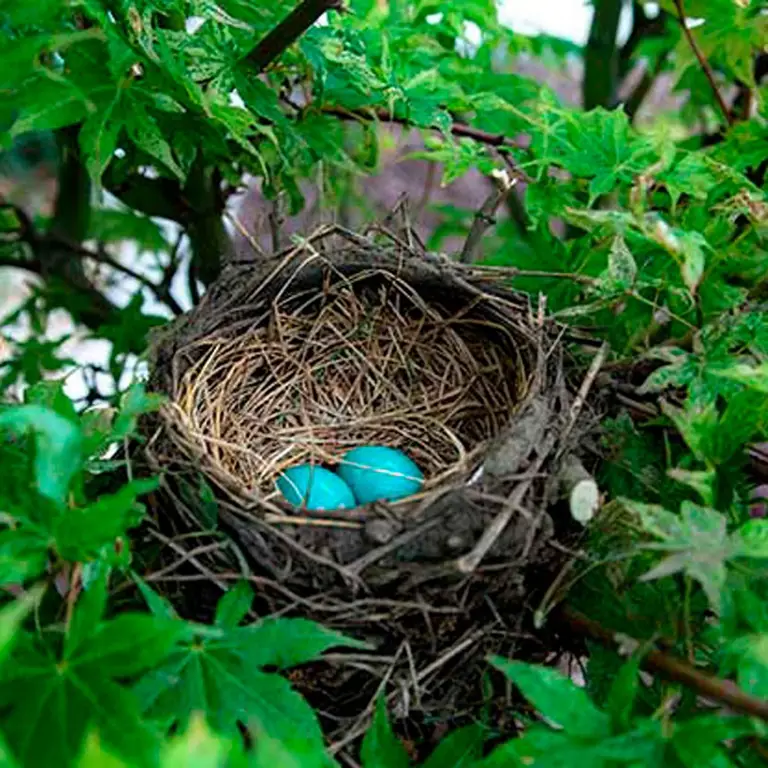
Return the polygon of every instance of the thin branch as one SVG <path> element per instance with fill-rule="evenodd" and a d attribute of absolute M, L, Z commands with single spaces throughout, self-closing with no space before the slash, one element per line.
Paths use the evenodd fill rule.
<path fill-rule="evenodd" d="M 702 696 L 719 702 L 741 713 L 768 721 L 768 700 L 759 699 L 746 693 L 731 681 L 718 678 L 699 671 L 684 661 L 661 651 L 653 649 L 645 654 L 641 663 L 644 668 L 669 680 L 683 684 Z M 621 633 L 611 631 L 592 619 L 564 605 L 554 613 L 572 630 L 614 649 L 630 644 L 638 648 L 641 643 Z"/>
<path fill-rule="evenodd" d="M 496 171 L 491 177 L 494 184 L 494 188 L 479 210 L 475 214 L 473 222 L 458 260 L 464 264 L 472 263 L 485 231 L 496 223 L 495 215 L 498 208 L 518 181 L 510 177 L 506 171 Z"/>
<path fill-rule="evenodd" d="M 709 83 L 719 107 L 723 114 L 728 125 L 733 125 L 733 119 L 729 109 L 716 83 L 713 71 L 709 63 L 698 46 L 687 24 L 684 4 L 684 0 L 674 0 L 675 5 L 677 12 L 678 21 L 689 44 L 701 67 Z"/>
<path fill-rule="evenodd" d="M 125 265 L 102 250 L 96 253 L 83 249 L 79 249 L 80 254 L 84 257 L 106 265 L 117 271 L 122 273 L 136 281 L 154 295 L 156 299 L 165 304 L 175 315 L 181 315 L 184 311 L 163 283 L 157 284 L 145 276 Z"/>
<path fill-rule="evenodd" d="M 412 122 L 405 118 L 395 116 L 386 110 L 377 108 L 352 110 L 343 107 L 321 106 L 321 112 L 348 120 L 377 121 L 399 124 L 408 127 L 415 127 Z M 514 148 L 520 148 L 519 143 L 503 134 L 490 133 L 459 122 L 454 122 L 451 127 L 451 133 L 457 137 L 466 137 L 487 145 L 499 148 L 505 147 Z M 296 109 L 302 109 L 298 105 L 292 104 Z M 440 130 L 434 126 L 433 130 Z"/>
<path fill-rule="evenodd" d="M 258 72 L 262 72 L 309 29 L 324 13 L 330 10 L 343 10 L 343 0 L 304 0 L 279 24 L 267 34 L 245 58 Z"/>
<path fill-rule="evenodd" d="M 9 267 L 21 269 L 38 276 L 45 277 L 49 271 L 41 255 L 49 252 L 66 254 L 70 257 L 82 259 L 87 258 L 106 265 L 130 277 L 152 292 L 157 299 L 166 304 L 176 315 L 183 314 L 183 309 L 171 294 L 168 286 L 164 282 L 159 285 L 127 266 L 122 264 L 103 250 L 95 253 L 54 234 L 41 236 L 35 231 L 33 223 L 27 213 L 16 205 L 0 201 L 0 209 L 12 210 L 17 218 L 20 225 L 15 242 L 18 245 L 26 245 L 32 254 L 32 258 L 20 259 L 0 257 L 0 267 Z M 54 267 L 52 274 L 79 289 L 94 289 L 90 284 L 86 285 L 71 277 L 71 273 Z M 59 258 L 60 263 L 72 260 Z"/>

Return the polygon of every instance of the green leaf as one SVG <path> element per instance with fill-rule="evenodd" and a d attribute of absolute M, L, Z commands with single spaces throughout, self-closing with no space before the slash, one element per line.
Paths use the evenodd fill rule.
<path fill-rule="evenodd" d="M 599 108 L 586 113 L 573 112 L 562 114 L 568 122 L 567 138 L 559 138 L 551 145 L 556 151 L 549 157 L 567 170 L 579 177 L 592 179 L 589 186 L 590 204 L 598 197 L 610 193 L 621 181 L 631 183 L 635 175 L 657 161 L 656 154 L 650 142 L 634 133 L 630 126 L 628 117 L 622 108 L 610 111 Z"/>
<path fill-rule="evenodd" d="M 401 741 L 395 736 L 387 715 L 385 698 L 380 696 L 377 701 L 372 722 L 364 737 L 361 749 L 362 768 L 407 768 L 410 762 L 405 748 Z"/>
<path fill-rule="evenodd" d="M 86 168 L 94 181 L 99 182 L 105 169 L 112 159 L 117 148 L 118 138 L 124 123 L 120 108 L 119 101 L 120 91 L 113 100 L 104 110 L 91 115 L 83 124 L 79 132 L 79 145 L 84 158 Z"/>
<path fill-rule="evenodd" d="M 11 530 L 0 531 L 0 586 L 24 584 L 28 581 L 41 575 L 45 569 L 48 561 L 48 540 L 43 531 Z"/>
<path fill-rule="evenodd" d="M 253 591 L 247 581 L 240 581 L 230 589 L 219 601 L 216 611 L 215 625 L 228 629 L 237 627 L 249 611 L 254 598 Z"/>
<path fill-rule="evenodd" d="M 14 123 L 10 133 L 13 138 L 34 131 L 50 131 L 80 122 L 88 112 L 82 91 L 65 80 L 51 79 L 41 76 L 28 81 L 17 102 L 18 117 Z"/>
<path fill-rule="evenodd" d="M 150 478 L 130 481 L 113 494 L 103 495 L 90 505 L 68 510 L 54 521 L 52 532 L 57 550 L 64 559 L 75 562 L 85 559 L 93 555 L 104 546 L 113 542 L 115 538 L 125 534 L 128 528 L 135 527 L 143 519 L 144 507 L 137 502 L 138 497 L 154 490 L 158 487 L 158 479 Z"/>
<path fill-rule="evenodd" d="M 706 264 L 706 255 L 705 250 L 710 249 L 709 244 L 704 236 L 700 232 L 684 230 L 678 227 L 670 226 L 660 214 L 650 214 L 643 228 L 644 233 L 665 250 L 678 262 L 683 281 L 692 296 L 696 294 L 704 273 Z"/>
<path fill-rule="evenodd" d="M 475 768 L 500 768 L 534 766 L 545 766 L 549 768 L 570 768 L 581 765 L 591 768 L 612 768 L 617 765 L 645 766 L 649 768 L 664 765 L 665 742 L 660 723 L 652 721 L 645 721 L 632 731 L 614 736 L 607 736 L 584 739 L 562 731 L 555 731 L 534 725 L 527 727 L 523 736 L 515 738 L 500 746 L 485 759 L 475 764 Z"/>
<path fill-rule="evenodd" d="M 213 727 L 222 733 L 236 734 L 238 723 L 257 723 L 269 736 L 284 740 L 297 738 L 309 747 L 323 744 L 322 734 L 312 709 L 280 675 L 261 672 L 260 666 L 286 666 L 315 659 L 327 648 L 357 643 L 304 619 L 269 619 L 255 625 L 243 627 L 197 627 L 196 637 L 190 639 L 163 665 L 151 671 L 140 680 L 135 689 L 144 709 L 154 718 L 169 725 L 175 722 L 187 723 L 194 712 L 205 713 Z M 230 620 L 239 613 L 226 604 L 218 613 Z"/>
<path fill-rule="evenodd" d="M 669 477 L 693 489 L 699 496 L 702 502 L 705 506 L 712 507 L 715 503 L 715 485 L 717 478 L 717 474 L 715 470 L 698 471 L 678 468 L 667 471 Z"/>
<path fill-rule="evenodd" d="M 738 684 L 746 692 L 760 699 L 768 699 L 768 634 L 749 636 L 744 644 L 743 651 L 737 665 Z"/>
<path fill-rule="evenodd" d="M 133 676 L 162 662 L 181 640 L 189 636 L 190 631 L 185 623 L 177 620 L 164 620 L 148 614 L 132 613 L 122 613 L 115 618 L 100 625 L 86 645 L 80 643 L 69 662 L 96 666 L 102 674 L 121 678 Z"/>
<path fill-rule="evenodd" d="M 169 601 L 160 595 L 147 584 L 138 574 L 133 572 L 132 577 L 143 597 L 151 613 L 158 617 L 169 619 L 179 618 L 177 613 Z"/>
<path fill-rule="evenodd" d="M 234 740 L 225 738 L 212 732 L 207 725 L 203 716 L 198 713 L 193 717 L 184 733 L 176 736 L 165 745 L 161 755 L 160 768 L 216 768 L 220 766 L 231 766 L 231 758 L 242 757 L 242 751 L 239 747 L 239 743 Z"/>
<path fill-rule="evenodd" d="M 636 652 L 628 661 L 623 664 L 611 687 L 604 707 L 611 717 L 615 732 L 622 732 L 630 729 L 635 702 L 638 694 L 640 681 L 639 674 L 640 666 L 643 656 L 642 652 Z"/>
<path fill-rule="evenodd" d="M 763 559 L 768 558 L 768 520 L 764 519 L 752 519 L 745 523 L 734 535 L 738 555 L 747 557 Z"/>
<path fill-rule="evenodd" d="M 61 416 L 76 424 L 79 423 L 79 417 L 74 404 L 65 393 L 63 380 L 42 380 L 29 388 L 25 393 L 24 400 L 26 404 L 42 406 L 50 409 Z"/>
<path fill-rule="evenodd" d="M 711 715 L 704 715 L 678 725 L 672 737 L 672 746 L 684 765 L 694 768 L 705 765 L 725 768 L 731 764 L 720 744 L 725 741 L 754 734 L 754 725 L 745 718 L 738 717 L 728 718 Z"/>
<path fill-rule="evenodd" d="M 756 366 L 751 366 L 743 364 L 737 364 L 725 369 L 716 371 L 715 375 L 735 381 L 764 394 L 768 394 L 768 363 L 763 363 Z"/>
<path fill-rule="evenodd" d="M 12 650 L 16 640 L 22 623 L 29 613 L 37 606 L 45 591 L 45 585 L 39 585 L 0 610 L 0 667 L 3 664 Z"/>
<path fill-rule="evenodd" d="M 68 764 L 80 754 L 86 734 L 96 728 L 107 746 L 119 756 L 129 755 L 140 765 L 144 765 L 157 746 L 157 735 L 149 724 L 142 721 L 135 697 L 115 680 L 158 664 L 188 631 L 184 623 L 162 621 L 150 616 L 125 613 L 115 620 L 101 623 L 90 637 L 60 656 L 56 649 L 57 643 L 48 645 L 43 638 L 23 634 L 0 673 L 0 705 L 6 710 L 5 719 L 10 746 L 24 765 Z"/>
<path fill-rule="evenodd" d="M 682 503 L 680 516 L 660 507 L 624 500 L 623 504 L 638 515 L 645 530 L 663 541 L 649 547 L 674 552 L 643 576 L 642 580 L 647 581 L 665 577 L 683 571 L 702 586 L 714 611 L 720 613 L 722 594 L 727 575 L 725 561 L 739 553 L 738 545 L 727 533 L 725 516 L 716 510 L 699 506 L 688 501 Z"/>
<path fill-rule="evenodd" d="M 130 137 L 138 148 L 157 161 L 181 181 L 185 181 L 186 175 L 184 169 L 177 162 L 168 139 L 164 135 L 158 123 L 138 101 L 134 100 L 127 109 L 131 119 L 126 122 L 126 129 Z"/>
<path fill-rule="evenodd" d="M 680 237 L 680 252 L 682 257 L 681 274 L 685 283 L 692 295 L 695 295 L 704 274 L 706 259 L 704 248 L 707 242 L 697 233 L 686 233 Z"/>
<path fill-rule="evenodd" d="M 77 609 L 67 630 L 65 638 L 65 655 L 70 655 L 96 631 L 105 613 L 107 597 L 107 589 L 109 572 L 102 574 L 85 588 L 77 603 Z"/>
<path fill-rule="evenodd" d="M 134 242 L 145 251 L 158 254 L 166 250 L 168 246 L 161 226 L 148 216 L 144 215 L 132 210 L 122 210 L 97 208 L 92 211 L 91 216 L 89 236 L 101 242 L 108 243 Z"/>
<path fill-rule="evenodd" d="M 129 764 L 117 757 L 109 751 L 105 749 L 97 733 L 92 731 L 87 737 L 85 743 L 82 753 L 76 763 L 77 768 L 132 768 Z"/>
<path fill-rule="evenodd" d="M 119 410 L 113 425 L 111 439 L 116 440 L 121 440 L 132 435 L 135 431 L 138 419 L 142 415 L 156 411 L 161 407 L 165 400 L 164 396 L 157 394 L 148 394 L 144 383 L 135 381 L 121 398 Z"/>
<path fill-rule="evenodd" d="M 444 737 L 420 768 L 469 768 L 475 764 L 480 755 L 487 733 L 486 728 L 479 724 L 473 724 L 454 731 Z"/>
<path fill-rule="evenodd" d="M 588 738 L 598 738 L 610 734 L 610 721 L 607 715 L 599 710 L 588 697 L 587 693 L 557 671 L 547 667 L 518 662 L 493 656 L 489 661 L 519 688 L 528 701 L 536 707 L 542 715 L 560 726 L 568 733 Z"/>
<path fill-rule="evenodd" d="M 0 414 L 0 431 L 7 430 L 19 435 L 29 431 L 35 436 L 35 452 L 34 465 L 37 488 L 40 494 L 61 508 L 65 506 L 71 481 L 82 467 L 82 435 L 78 426 L 49 408 L 36 405 L 29 405 L 10 409 Z"/>
<path fill-rule="evenodd" d="M 610 293 L 623 293 L 633 289 L 637 277 L 638 267 L 622 235 L 617 235 L 613 240 L 609 254 L 607 270 L 598 278 L 604 290 Z"/>
<path fill-rule="evenodd" d="M 256 732 L 253 758 L 249 764 L 250 768 L 313 768 L 325 768 L 338 767 L 338 763 L 329 756 L 320 745 L 309 745 L 303 742 L 294 740 L 278 740 L 265 733 Z"/>
<path fill-rule="evenodd" d="M 720 427 L 716 403 L 695 404 L 691 399 L 687 399 L 683 408 L 677 408 L 664 401 L 661 403 L 664 414 L 669 417 L 686 442 L 696 458 L 702 461 L 710 461 L 716 458 L 715 440 L 717 432 Z"/>
<path fill-rule="evenodd" d="M 279 619 L 265 619 L 256 624 L 239 628 L 230 635 L 241 648 L 240 652 L 252 664 L 260 666 L 272 666 L 284 669 L 319 658 L 323 652 L 335 647 L 344 647 L 370 649 L 368 645 L 326 628 L 312 621 L 298 618 L 294 619 L 281 618 Z"/>

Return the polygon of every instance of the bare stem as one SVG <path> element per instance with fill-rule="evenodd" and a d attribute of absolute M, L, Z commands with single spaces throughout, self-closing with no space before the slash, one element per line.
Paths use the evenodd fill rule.
<path fill-rule="evenodd" d="M 473 222 L 458 260 L 465 265 L 472 262 L 486 230 L 495 224 L 495 215 L 498 208 L 509 194 L 513 186 L 517 183 L 517 179 L 511 178 L 505 170 L 494 174 L 492 178 L 494 188 L 479 210 L 475 214 Z"/>
<path fill-rule="evenodd" d="M 718 678 L 699 671 L 684 661 L 661 651 L 652 649 L 643 657 L 642 666 L 649 671 L 656 673 L 669 680 L 680 683 L 692 689 L 702 696 L 717 701 L 730 707 L 736 711 L 768 721 L 768 700 L 762 700 L 748 694 L 731 681 Z M 626 645 L 629 638 L 622 633 L 614 632 L 604 627 L 594 620 L 564 605 L 557 612 L 558 617 L 572 630 L 614 649 Z M 632 644 L 639 646 L 639 642 L 635 640 Z"/>
<path fill-rule="evenodd" d="M 414 124 L 405 118 L 398 117 L 383 109 L 368 109 L 350 110 L 343 107 L 327 106 L 322 106 L 319 111 L 346 120 L 369 121 L 375 120 L 389 123 L 402 125 L 413 129 Z M 500 149 L 520 148 L 519 144 L 513 139 L 503 134 L 490 133 L 459 122 L 453 122 L 450 129 L 452 135 L 458 138 L 468 138 L 483 144 Z M 505 152 L 505 159 L 508 163 L 510 172 L 523 181 L 530 182 L 531 178 L 511 162 Z M 297 109 L 299 105 L 291 104 Z M 439 130 L 435 126 L 432 130 Z"/>
<path fill-rule="evenodd" d="M 729 109 L 717 85 L 712 68 L 696 42 L 687 24 L 684 4 L 684 0 L 674 0 L 678 18 L 684 34 L 706 77 L 709 83 L 719 107 L 723 114 L 728 125 L 733 124 L 733 119 Z"/>

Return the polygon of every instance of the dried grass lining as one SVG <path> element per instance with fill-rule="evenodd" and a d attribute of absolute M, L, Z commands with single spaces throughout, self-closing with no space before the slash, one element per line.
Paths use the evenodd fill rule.
<path fill-rule="evenodd" d="M 425 492 L 466 471 L 490 439 L 499 434 L 526 393 L 530 365 L 524 340 L 511 328 L 484 316 L 479 301 L 457 307 L 440 300 L 427 303 L 414 287 L 387 271 L 372 269 L 346 277 L 328 265 L 330 281 L 296 294 L 289 280 L 271 304 L 245 328 L 200 340 L 191 351 L 196 359 L 180 380 L 175 402 L 185 418 L 188 432 L 197 436 L 202 450 L 218 470 L 250 493 L 270 497 L 280 471 L 303 462 L 334 465 L 349 448 L 373 443 L 404 449 L 426 473 Z"/>

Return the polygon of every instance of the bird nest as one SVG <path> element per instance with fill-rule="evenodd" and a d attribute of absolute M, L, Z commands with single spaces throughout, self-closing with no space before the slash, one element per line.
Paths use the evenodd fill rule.
<path fill-rule="evenodd" d="M 173 558 L 149 580 L 177 586 L 204 581 L 223 589 L 233 580 L 247 577 L 257 589 L 253 615 L 303 615 L 371 643 L 372 652 L 337 653 L 320 664 L 294 672 L 294 681 L 345 738 L 359 731 L 377 693 L 385 689 L 411 723 L 453 720 L 494 694 L 482 686 L 487 652 L 541 659 L 551 656 L 552 642 L 533 630 L 532 615 L 551 595 L 564 558 L 564 542 L 578 528 L 562 503 L 562 469 L 581 454 L 595 417 L 585 405 L 586 390 L 570 386 L 561 331 L 523 296 L 507 288 L 509 273 L 460 266 L 426 252 L 406 233 L 396 235 L 377 228 L 362 236 L 327 226 L 285 253 L 263 261 L 231 265 L 194 310 L 163 333 L 154 346 L 150 387 L 168 396 L 164 407 L 144 423 L 146 459 L 164 478 L 153 503 L 156 530 Z M 350 510 L 321 511 L 289 507 L 275 491 L 275 479 L 288 467 L 305 462 L 333 467 L 350 447 L 374 444 L 403 449 L 423 470 L 426 483 L 417 495 L 392 503 L 377 502 Z M 187 605 L 198 614 L 203 603 L 199 588 Z"/>

